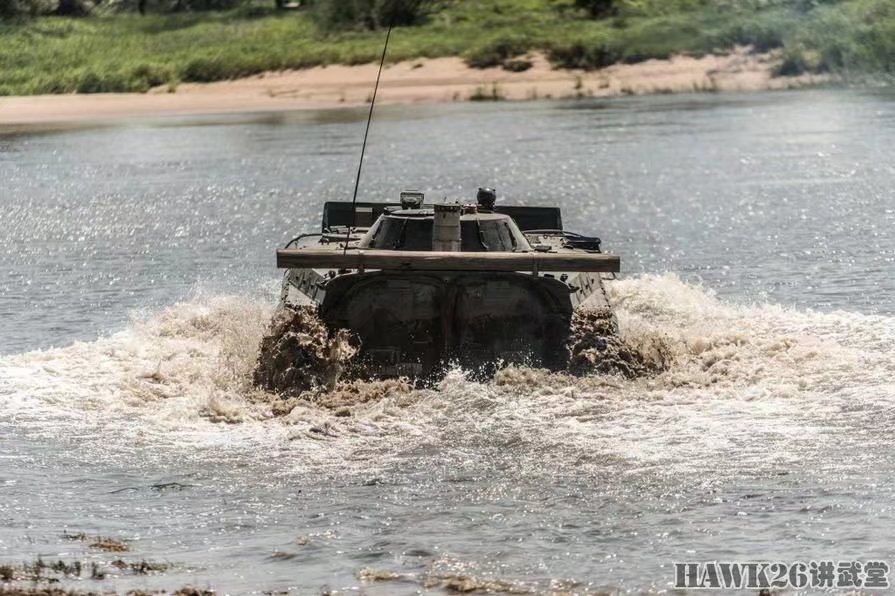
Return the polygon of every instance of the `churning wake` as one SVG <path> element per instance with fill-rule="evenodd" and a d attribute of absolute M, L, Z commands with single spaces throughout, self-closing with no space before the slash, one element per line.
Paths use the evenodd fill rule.
<path fill-rule="evenodd" d="M 36 433 L 57 434 L 60 428 L 76 429 L 79 436 L 104 444 L 129 443 L 230 446 L 247 440 L 290 448 L 301 455 L 300 464 L 386 465 L 393 454 L 414 454 L 435 446 L 443 458 L 461 458 L 468 449 L 512 450 L 516 460 L 574 462 L 579 467 L 611 465 L 614 457 L 649 464 L 685 454 L 696 467 L 705 453 L 722 454 L 729 449 L 747 458 L 759 433 L 764 457 L 776 440 L 792 447 L 802 441 L 822 441 L 824 425 L 843 424 L 865 408 L 890 412 L 895 390 L 895 319 L 845 312 L 821 313 L 765 304 L 745 306 L 726 303 L 707 290 L 668 274 L 615 281 L 607 288 L 617 316 L 618 334 L 626 349 L 637 355 L 632 365 L 648 367 L 651 374 L 639 375 L 597 370 L 582 376 L 521 368 L 505 368 L 487 383 L 472 382 L 459 370 L 450 371 L 436 389 L 417 389 L 402 381 L 340 383 L 334 389 L 283 397 L 255 388 L 252 375 L 273 305 L 241 297 L 197 297 L 152 315 L 136 316 L 124 330 L 96 341 L 0 358 L 0 394 L 7 421 Z M 793 449 L 783 449 L 778 457 L 793 457 Z"/>

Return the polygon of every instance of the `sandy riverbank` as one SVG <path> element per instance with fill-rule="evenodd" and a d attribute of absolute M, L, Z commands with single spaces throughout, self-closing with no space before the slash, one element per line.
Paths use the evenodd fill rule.
<path fill-rule="evenodd" d="M 458 57 L 409 61 L 391 65 L 384 71 L 378 101 L 384 104 L 399 104 L 465 101 L 478 97 L 518 100 L 583 97 L 608 97 L 617 95 L 717 91 L 749 91 L 799 87 L 822 82 L 819 76 L 772 77 L 772 69 L 776 59 L 773 54 L 754 54 L 743 48 L 726 55 L 695 58 L 681 56 L 635 64 L 619 64 L 597 71 L 554 70 L 542 56 L 532 57 L 533 66 L 524 72 L 512 73 L 499 68 L 471 69 Z M 274 72 L 237 80 L 203 84 L 181 84 L 174 90 L 159 87 L 146 94 L 56 95 L 0 98 L 0 124 L 26 124 L 169 115 L 277 111 L 301 109 L 320 109 L 362 105 L 369 101 L 378 66 L 370 64 L 358 66 L 333 66 L 294 71 Z"/>

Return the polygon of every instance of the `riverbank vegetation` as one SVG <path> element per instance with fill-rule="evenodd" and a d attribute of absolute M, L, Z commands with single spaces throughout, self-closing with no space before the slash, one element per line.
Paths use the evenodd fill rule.
<path fill-rule="evenodd" d="M 268 71 L 332 64 L 357 64 L 375 61 L 381 51 L 386 22 L 396 22 L 389 50 L 389 61 L 460 55 L 473 67 L 503 66 L 508 69 L 525 69 L 525 53 L 542 51 L 555 67 L 597 69 L 618 62 L 634 62 L 681 53 L 700 55 L 747 44 L 762 52 L 776 50 L 782 55 L 778 73 L 831 72 L 846 78 L 885 78 L 895 75 L 895 3 L 891 0 L 315 0 L 309 5 L 292 5 L 281 0 L 47 0 L 0 0 L 0 95 L 144 91 L 163 84 L 173 91 L 179 82 L 205 82 L 235 78 Z"/>

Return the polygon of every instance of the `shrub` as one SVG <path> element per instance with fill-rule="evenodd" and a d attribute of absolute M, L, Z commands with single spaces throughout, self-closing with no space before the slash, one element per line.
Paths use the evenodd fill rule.
<path fill-rule="evenodd" d="M 20 13 L 20 9 L 19 4 L 17 0 L 0 0 L 0 17 L 5 16 L 14 16 Z"/>
<path fill-rule="evenodd" d="M 0 0 L 0 18 L 4 17 L 35 16 L 50 14 L 56 12 L 58 13 L 59 7 L 66 3 L 58 0 Z"/>
<path fill-rule="evenodd" d="M 592 70 L 603 68 L 619 62 L 622 58 L 622 54 L 605 40 L 596 39 L 588 41 L 575 41 L 565 44 L 554 44 L 547 50 L 547 58 L 555 67 L 575 69 Z"/>
<path fill-rule="evenodd" d="M 99 74 L 91 70 L 82 73 L 78 79 L 74 90 L 79 93 L 103 93 L 124 92 L 134 90 L 128 84 L 127 80 L 119 73 L 111 73 Z"/>
<path fill-rule="evenodd" d="M 811 72 L 829 70 L 845 76 L 863 78 L 869 75 L 885 75 L 895 73 L 895 8 L 890 0 L 859 0 L 816 8 L 813 17 L 801 30 L 791 35 L 784 56 L 784 60 L 778 68 L 779 73 L 794 72 L 801 68 Z"/>
<path fill-rule="evenodd" d="M 805 20 L 805 16 L 785 8 L 765 11 L 749 16 L 740 15 L 735 19 L 731 19 L 720 27 L 713 41 L 719 47 L 728 47 L 732 45 L 751 45 L 756 51 L 764 52 L 783 46 L 786 38 L 792 31 L 797 30 Z"/>
<path fill-rule="evenodd" d="M 63 16 L 85 16 L 89 13 L 89 9 L 85 2 L 81 0 L 59 0 L 55 13 L 55 14 Z"/>
<path fill-rule="evenodd" d="M 429 0 L 313 0 L 312 12 L 319 25 L 326 29 L 348 29 L 352 28 L 375 29 L 391 25 L 398 26 L 405 26 L 417 24 L 423 19 L 429 7 Z"/>
<path fill-rule="evenodd" d="M 192 11 L 212 11 L 227 10 L 239 6 L 243 0 L 175 0 L 170 6 L 169 10 L 173 12 Z"/>
<path fill-rule="evenodd" d="M 154 87 L 160 86 L 168 83 L 176 78 L 170 68 L 160 65 L 143 63 L 136 66 L 131 69 L 128 74 L 129 85 L 135 90 L 142 91 L 146 91 Z"/>
<path fill-rule="evenodd" d="M 183 69 L 182 74 L 182 80 L 192 82 L 209 82 L 233 78 L 237 75 L 233 66 L 219 57 L 201 57 L 190 60 Z"/>
<path fill-rule="evenodd" d="M 502 68 L 510 72 L 523 72 L 532 68 L 533 64 L 530 60 L 524 59 L 510 59 L 512 60 L 507 60 L 502 64 Z"/>
<path fill-rule="evenodd" d="M 521 36 L 504 36 L 487 41 L 469 51 L 465 56 L 466 65 L 476 68 L 486 68 L 504 65 L 507 60 L 525 53 L 530 49 L 531 40 Z"/>
<path fill-rule="evenodd" d="M 575 0 L 575 5 L 579 8 L 583 9 L 593 18 L 598 18 L 611 15 L 616 9 L 615 0 Z"/>

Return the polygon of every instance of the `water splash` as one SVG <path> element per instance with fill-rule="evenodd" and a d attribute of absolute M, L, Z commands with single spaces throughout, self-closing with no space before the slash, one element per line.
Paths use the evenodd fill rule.
<path fill-rule="evenodd" d="M 0 358 L 0 387 L 8 414 L 24 423 L 32 420 L 69 418 L 77 422 L 89 421 L 96 416 L 125 419 L 135 413 L 161 426 L 177 427 L 201 417 L 219 417 L 242 420 L 262 418 L 264 413 L 245 408 L 246 398 L 253 390 L 249 379 L 257 357 L 257 347 L 271 311 L 269 304 L 231 296 L 219 297 L 198 296 L 192 300 L 176 304 L 155 314 L 135 313 L 130 324 L 124 330 L 92 342 L 77 342 L 67 347 L 36 351 Z"/>
<path fill-rule="evenodd" d="M 685 283 L 673 275 L 647 276 L 610 283 L 608 290 L 624 347 L 666 367 L 646 377 L 596 373 L 580 377 L 517 367 L 505 369 L 487 383 L 472 382 L 461 370 L 450 371 L 437 388 L 415 389 L 402 382 L 337 384 L 333 390 L 282 397 L 253 387 L 251 375 L 272 309 L 271 303 L 238 297 L 197 297 L 152 315 L 137 316 L 125 330 L 96 341 L 0 358 L 0 394 L 9 422 L 54 436 L 63 428 L 94 438 L 97 444 L 210 445 L 226 448 L 259 443 L 300 453 L 295 466 L 338 465 L 342 469 L 386 467 L 399 455 L 421 453 L 434 446 L 438 457 L 457 465 L 471 450 L 513 454 L 513 465 L 536 471 L 551 462 L 561 467 L 575 461 L 576 470 L 605 470 L 615 461 L 636 461 L 649 466 L 673 460 L 678 467 L 707 465 L 708 459 L 735 452 L 740 461 L 785 461 L 804 454 L 803 446 L 819 447 L 830 425 L 840 425 L 868 410 L 886 413 L 895 394 L 895 321 L 889 317 L 844 312 L 824 313 L 794 310 L 775 305 L 735 305 L 720 300 L 709 290 Z M 742 412 L 749 411 L 749 425 L 742 424 Z M 760 427 L 762 440 L 755 442 L 755 429 Z"/>
<path fill-rule="evenodd" d="M 253 375 L 255 385 L 288 397 L 296 396 L 313 389 L 333 390 L 344 370 L 358 350 L 350 341 L 350 333 L 342 328 L 331 334 L 317 313 L 316 306 L 307 305 L 295 307 L 287 306 L 277 309 L 270 327 L 261 342 L 258 363 Z"/>
<path fill-rule="evenodd" d="M 620 374 L 631 379 L 658 373 L 668 369 L 672 363 L 672 352 L 660 336 L 646 334 L 636 335 L 628 333 L 626 338 L 620 334 L 617 322 L 609 309 L 595 309 L 581 308 L 574 313 L 571 323 L 570 336 L 568 344 L 570 355 L 568 369 L 578 376 L 598 373 L 607 374 Z"/>

